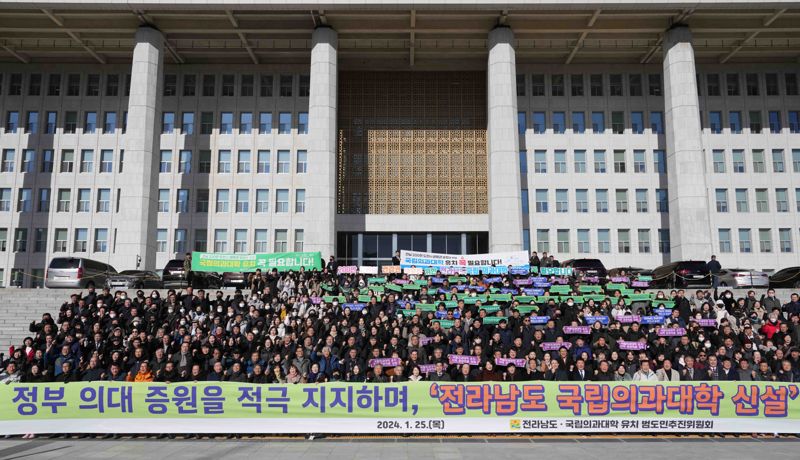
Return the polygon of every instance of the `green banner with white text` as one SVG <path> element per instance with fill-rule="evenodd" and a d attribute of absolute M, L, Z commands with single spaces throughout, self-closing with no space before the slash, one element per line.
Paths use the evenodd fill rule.
<path fill-rule="evenodd" d="M 297 252 L 275 253 L 241 254 L 192 252 L 192 270 L 208 272 L 252 272 L 259 269 L 266 272 L 276 268 L 279 272 L 288 271 L 298 271 L 301 267 L 307 270 L 322 269 L 321 252 Z"/>

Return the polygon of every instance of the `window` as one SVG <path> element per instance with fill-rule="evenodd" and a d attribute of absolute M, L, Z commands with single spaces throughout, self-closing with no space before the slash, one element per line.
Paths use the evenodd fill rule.
<path fill-rule="evenodd" d="M 518 120 L 518 131 L 519 135 L 524 136 L 527 128 L 527 123 L 526 112 L 518 112 L 517 116 Z"/>
<path fill-rule="evenodd" d="M 196 75 L 183 75 L 182 80 L 182 92 L 183 96 L 188 97 L 192 97 L 196 95 L 197 78 Z"/>
<path fill-rule="evenodd" d="M 286 174 L 290 173 L 290 152 L 287 150 L 278 150 L 277 174 Z"/>
<path fill-rule="evenodd" d="M 731 231 L 729 228 L 718 228 L 719 250 L 722 253 L 728 253 L 732 252 Z"/>
<path fill-rule="evenodd" d="M 651 248 L 650 229 L 638 229 L 637 233 L 638 249 L 638 253 L 651 253 Z"/>
<path fill-rule="evenodd" d="M 798 96 L 798 81 L 797 74 L 793 73 L 784 73 L 786 96 Z"/>
<path fill-rule="evenodd" d="M 66 96 L 80 96 L 80 74 L 69 74 L 67 77 L 67 87 Z"/>
<path fill-rule="evenodd" d="M 172 151 L 168 150 L 161 150 L 160 154 L 159 173 L 171 173 Z"/>
<path fill-rule="evenodd" d="M 650 122 L 651 130 L 653 134 L 664 134 L 664 130 L 663 113 L 658 111 L 654 112 L 650 112 Z"/>
<path fill-rule="evenodd" d="M 159 189 L 158 197 L 158 212 L 165 212 L 163 213 L 169 212 L 169 196 L 170 192 L 169 189 Z"/>
<path fill-rule="evenodd" d="M 594 133 L 603 133 L 605 130 L 604 112 L 592 112 L 591 116 L 592 120 L 592 129 Z"/>
<path fill-rule="evenodd" d="M 28 111 L 26 119 L 26 132 L 29 133 L 38 134 L 39 130 L 38 129 L 38 121 L 39 119 L 37 111 Z"/>
<path fill-rule="evenodd" d="M 310 75 L 299 75 L 298 84 L 298 97 L 309 97 L 310 93 Z"/>
<path fill-rule="evenodd" d="M 55 134 L 57 127 L 57 112 L 50 111 L 46 113 L 46 123 L 45 134 Z"/>
<path fill-rule="evenodd" d="M 240 115 L 239 130 L 239 134 L 251 134 L 252 130 L 253 119 L 252 112 L 241 112 Z"/>
<path fill-rule="evenodd" d="M 772 248 L 771 229 L 759 229 L 759 246 L 760 252 L 765 253 L 772 253 Z"/>
<path fill-rule="evenodd" d="M 194 112 L 182 112 L 182 121 L 181 130 L 183 134 L 190 135 L 194 134 Z"/>
<path fill-rule="evenodd" d="M 623 96 L 624 94 L 622 74 L 610 74 L 609 77 L 609 92 L 610 96 Z"/>
<path fill-rule="evenodd" d="M 288 231 L 283 229 L 275 230 L 274 252 L 284 252 L 288 251 Z"/>
<path fill-rule="evenodd" d="M 570 252 L 569 229 L 557 229 L 557 249 L 559 253 L 565 254 Z"/>
<path fill-rule="evenodd" d="M 637 212 L 641 213 L 645 213 L 649 211 L 647 192 L 647 189 L 636 189 L 635 192 L 636 202 L 636 206 Z"/>
<path fill-rule="evenodd" d="M 603 74 L 590 74 L 590 95 L 597 97 L 603 96 Z"/>
<path fill-rule="evenodd" d="M 60 173 L 69 173 L 73 172 L 74 162 L 74 152 L 71 150 L 63 150 L 62 152 L 60 168 Z"/>
<path fill-rule="evenodd" d="M 274 79 L 272 75 L 261 75 L 259 81 L 259 87 L 260 91 L 259 93 L 260 97 L 273 97 Z"/>
<path fill-rule="evenodd" d="M 589 237 L 589 229 L 577 229 L 578 253 L 588 253 L 591 251 L 591 247 Z"/>
<path fill-rule="evenodd" d="M 792 152 L 792 156 L 793 172 L 797 173 L 800 172 L 800 149 L 793 149 Z"/>
<path fill-rule="evenodd" d="M 209 189 L 198 189 L 197 193 L 196 212 L 201 213 L 207 213 L 209 210 Z"/>
<path fill-rule="evenodd" d="M 753 172 L 759 172 L 757 173 L 767 172 L 767 167 L 764 161 L 764 150 L 753 150 Z"/>
<path fill-rule="evenodd" d="M 220 127 L 219 134 L 232 134 L 233 126 L 233 112 L 222 112 L 220 119 Z"/>
<path fill-rule="evenodd" d="M 2 160 L 0 164 L 0 172 L 14 172 L 15 151 L 12 149 L 4 149 L 2 152 Z"/>
<path fill-rule="evenodd" d="M 713 150 L 712 154 L 713 158 L 713 171 L 716 173 L 726 173 L 725 160 L 725 154 L 724 150 Z"/>
<path fill-rule="evenodd" d="M 751 133 L 762 133 L 762 119 L 760 111 L 750 111 L 749 114 L 750 125 L 749 125 Z"/>
<path fill-rule="evenodd" d="M 551 95 L 555 97 L 564 96 L 564 75 L 559 74 L 557 75 L 551 75 Z"/>
<path fill-rule="evenodd" d="M 289 213 L 289 189 L 276 189 L 276 204 L 275 213 Z"/>
<path fill-rule="evenodd" d="M 104 115 L 103 133 L 108 134 L 113 134 L 116 130 L 117 119 L 116 112 L 105 112 Z"/>
<path fill-rule="evenodd" d="M 775 148 L 772 152 L 772 164 L 774 173 L 781 173 L 785 172 L 784 151 Z M 763 150 L 762 153 L 763 156 Z"/>
<path fill-rule="evenodd" d="M 211 150 L 199 150 L 198 169 L 198 173 L 205 174 L 210 173 L 211 169 Z"/>
<path fill-rule="evenodd" d="M 84 134 L 91 134 L 96 132 L 97 122 L 97 112 L 86 112 L 85 115 Z"/>
<path fill-rule="evenodd" d="M 771 133 L 780 133 L 782 130 L 781 116 L 779 111 L 768 111 L 768 120 Z"/>
<path fill-rule="evenodd" d="M 618 111 L 614 111 L 611 113 L 612 117 L 612 132 L 615 134 L 623 134 L 625 127 L 624 112 Z"/>
<path fill-rule="evenodd" d="M 534 74 L 531 76 L 532 88 L 532 96 L 545 96 L 545 76 L 542 74 Z"/>
<path fill-rule="evenodd" d="M 565 112 L 553 112 L 552 117 L 552 124 L 553 132 L 557 134 L 563 134 L 565 131 L 566 120 L 565 119 Z"/>
<path fill-rule="evenodd" d="M 18 197 L 17 212 L 32 212 L 32 189 L 28 188 L 20 188 L 18 192 Z"/>
<path fill-rule="evenodd" d="M 588 213 L 588 189 L 576 189 L 576 212 L 581 213 Z"/>
<path fill-rule="evenodd" d="M 778 75 L 774 73 L 765 73 L 766 91 L 767 96 L 775 96 L 779 95 Z"/>
<path fill-rule="evenodd" d="M 550 250 L 549 235 L 549 229 L 537 229 L 536 233 L 537 241 L 537 250 L 540 252 L 547 252 Z"/>
<path fill-rule="evenodd" d="M 292 95 L 293 79 L 293 75 L 281 75 L 279 81 L 280 89 L 280 93 L 279 93 L 281 97 L 291 97 Z"/>
<path fill-rule="evenodd" d="M 533 112 L 532 122 L 533 124 L 533 130 L 535 134 L 542 134 L 546 132 L 546 121 L 545 112 Z"/>
<path fill-rule="evenodd" d="M 543 173 L 541 174 L 547 173 L 547 166 L 546 151 L 542 150 L 536 150 L 534 153 L 534 172 L 537 173 Z"/>
<path fill-rule="evenodd" d="M 60 228 L 55 230 L 54 237 L 54 252 L 67 252 L 67 246 L 68 242 L 67 237 L 68 239 L 67 229 Z M 5 238 L 2 238 L 3 244 L 2 250 L 5 251 Z"/>
<path fill-rule="evenodd" d="M 31 173 L 35 172 L 35 151 L 31 149 L 26 149 L 22 151 L 22 161 L 21 172 Z"/>
<path fill-rule="evenodd" d="M 737 188 L 735 191 L 736 204 L 737 212 L 744 213 L 749 212 L 749 204 L 748 200 L 747 189 Z"/>
<path fill-rule="evenodd" d="M 554 153 L 554 172 L 563 174 L 567 173 L 566 150 L 556 150 Z"/>
<path fill-rule="evenodd" d="M 614 150 L 614 169 L 615 173 L 626 173 L 626 168 L 625 151 L 623 150 Z"/>
<path fill-rule="evenodd" d="M 633 155 L 634 153 L 634 173 L 646 173 L 646 167 L 645 150 L 634 150 Z"/>
<path fill-rule="evenodd" d="M 598 243 L 598 253 L 610 253 L 610 229 L 597 229 Z"/>
<path fill-rule="evenodd" d="M 11 193 L 11 188 L 2 188 L 0 191 L 0 211 L 5 212 L 11 212 L 11 202 L 12 198 Z"/>
<path fill-rule="evenodd" d="M 307 160 L 308 155 L 306 150 L 297 150 L 297 161 L 296 172 L 299 174 L 304 174 L 308 172 L 308 158 Z"/>
<path fill-rule="evenodd" d="M 181 150 L 179 153 L 178 173 L 185 174 L 191 173 L 192 167 L 192 150 Z"/>
<path fill-rule="evenodd" d="M 618 253 L 631 253 L 630 240 L 630 230 L 626 229 L 618 229 L 617 233 L 618 235 Z"/>
<path fill-rule="evenodd" d="M 296 213 L 304 213 L 306 208 L 306 196 L 305 189 L 296 189 L 295 210 Z"/>
<path fill-rule="evenodd" d="M 717 188 L 715 192 L 716 212 L 725 213 L 729 211 L 728 204 L 728 196 L 727 189 Z"/>
<path fill-rule="evenodd" d="M 167 243 L 168 232 L 167 229 L 159 228 L 161 229 L 157 229 L 156 250 L 158 253 L 162 253 L 167 252 L 168 248 Z"/>
<path fill-rule="evenodd" d="M 265 189 L 256 189 L 256 202 L 255 213 L 265 213 L 269 212 L 269 190 Z"/>
<path fill-rule="evenodd" d="M 80 171 L 82 173 L 91 173 L 93 169 L 93 150 L 81 150 Z"/>
<path fill-rule="evenodd" d="M 45 173 L 52 173 L 53 169 L 54 155 L 54 151 L 51 149 L 45 149 L 42 153 L 42 162 L 40 172 Z"/>
<path fill-rule="evenodd" d="M 668 191 L 667 189 L 656 189 L 656 212 L 665 213 L 669 212 L 669 208 Z"/>
<path fill-rule="evenodd" d="M 745 76 L 746 88 L 746 92 L 748 96 L 759 96 L 759 78 L 758 74 L 752 73 L 747 73 Z"/>
<path fill-rule="evenodd" d="M 164 74 L 164 81 L 163 96 L 167 97 L 171 96 L 175 96 L 177 93 L 177 75 L 171 74 Z"/>
<path fill-rule="evenodd" d="M 105 94 L 110 97 L 114 97 L 118 96 L 119 92 L 119 84 L 120 82 L 119 75 L 114 74 L 110 74 L 106 76 L 106 89 Z"/>
<path fill-rule="evenodd" d="M 745 173 L 745 167 L 744 150 L 732 150 L 733 173 Z"/>
<path fill-rule="evenodd" d="M 215 75 L 203 75 L 202 82 L 202 96 L 207 97 L 213 97 L 215 94 Z"/>
<path fill-rule="evenodd" d="M 74 234 L 74 252 L 88 252 L 88 229 L 84 228 L 76 228 Z"/>
<path fill-rule="evenodd" d="M 259 134 L 270 134 L 272 129 L 272 112 L 259 112 Z"/>
<path fill-rule="evenodd" d="M 658 229 L 659 247 L 659 252 L 663 254 L 667 254 L 671 252 L 670 249 L 671 245 L 669 231 L 668 229 Z"/>
<path fill-rule="evenodd" d="M 606 167 L 605 150 L 596 150 L 593 152 L 594 160 L 594 173 L 606 173 Z"/>
<path fill-rule="evenodd" d="M 213 130 L 214 122 L 214 116 L 213 112 L 201 112 L 201 117 L 200 134 L 204 135 L 208 135 L 212 134 Z"/>
<path fill-rule="evenodd" d="M 298 134 L 308 134 L 308 112 L 299 112 L 298 115 L 298 124 L 297 126 Z"/>
<path fill-rule="evenodd" d="M 111 198 L 111 190 L 107 188 L 99 188 L 97 196 L 97 213 L 106 213 L 110 212 Z"/>
<path fill-rule="evenodd" d="M 225 213 L 229 212 L 229 189 L 218 189 L 216 196 L 216 213 Z"/>
<path fill-rule="evenodd" d="M 574 150 L 574 173 L 586 173 L 586 150 Z"/>
<path fill-rule="evenodd" d="M 266 229 L 254 229 L 254 241 L 255 239 L 254 249 L 255 253 L 264 253 L 269 252 L 268 245 L 268 233 Z"/>
<path fill-rule="evenodd" d="M 740 96 L 739 79 L 739 75 L 734 73 L 726 75 L 726 90 L 728 96 Z"/>
<path fill-rule="evenodd" d="M 781 253 L 792 253 L 792 237 L 790 228 L 778 228 L 779 238 L 779 245 Z"/>
<path fill-rule="evenodd" d="M 756 189 L 756 206 L 757 212 L 764 213 L 769 212 L 768 195 L 767 189 Z"/>
<path fill-rule="evenodd" d="M 663 150 L 653 150 L 654 166 L 654 171 L 658 174 L 667 174 L 667 167 L 666 152 Z"/>
<path fill-rule="evenodd" d="M 242 75 L 240 82 L 240 96 L 245 97 L 252 97 L 254 94 L 254 75 Z"/>
<path fill-rule="evenodd" d="M 247 253 L 247 229 L 234 229 L 234 253 Z"/>
<path fill-rule="evenodd" d="M 6 124 L 5 133 L 15 133 L 19 126 L 19 112 L 15 111 L 8 111 L 6 119 Z"/>
<path fill-rule="evenodd" d="M 596 212 L 601 213 L 607 213 L 609 208 L 608 201 L 608 189 L 598 189 L 595 191 L 596 199 Z"/>
<path fill-rule="evenodd" d="M 189 213 L 189 189 L 178 189 L 176 193 L 176 212 L 181 213 Z"/>
<path fill-rule="evenodd" d="M 270 172 L 270 150 L 259 150 L 257 153 L 257 174 L 266 174 Z"/>
<path fill-rule="evenodd" d="M 238 152 L 237 173 L 243 174 L 251 172 L 251 152 L 248 150 L 241 150 Z"/>
<path fill-rule="evenodd" d="M 615 193 L 616 205 L 616 212 L 621 213 L 628 213 L 628 206 L 627 189 L 616 189 Z"/>
<path fill-rule="evenodd" d="M 48 91 L 47 96 L 61 96 L 61 74 L 50 74 L 48 77 Z"/>
<path fill-rule="evenodd" d="M 50 208 L 50 188 L 40 188 L 38 198 L 37 212 L 49 212 Z M 0 200 L 0 206 L 3 203 Z M 0 211 L 4 209 L 0 207 Z"/>
<path fill-rule="evenodd" d="M 49 229 L 43 228 L 36 228 L 34 231 L 34 252 L 45 252 L 47 243 L 47 230 Z"/>
<path fill-rule="evenodd" d="M 525 96 L 525 91 L 526 87 L 525 80 L 525 75 L 523 74 L 517 74 L 516 77 L 516 90 L 517 96 Z"/>
<path fill-rule="evenodd" d="M 565 213 L 569 212 L 568 191 L 565 189 L 556 189 L 556 213 Z"/>
<path fill-rule="evenodd" d="M 291 112 L 279 112 L 279 121 L 278 134 L 291 134 Z"/>
<path fill-rule="evenodd" d="M 576 97 L 584 96 L 584 79 L 582 74 L 573 74 L 570 76 L 571 92 L 571 96 Z"/>
<path fill-rule="evenodd" d="M 662 78 L 661 74 L 648 74 L 648 88 L 650 96 L 662 96 Z"/>
<path fill-rule="evenodd" d="M 535 209 L 537 213 L 548 213 L 548 189 L 535 189 Z"/>
<path fill-rule="evenodd" d="M 29 74 L 28 96 L 37 96 L 41 95 L 42 75 L 40 74 Z"/>
<path fill-rule="evenodd" d="M 180 254 L 186 252 L 187 246 L 187 229 L 174 229 L 174 245 L 173 249 L 175 253 Z"/>
<path fill-rule="evenodd" d="M 729 111 L 729 127 L 732 134 L 741 134 L 742 130 L 741 112 L 737 111 Z"/>
<path fill-rule="evenodd" d="M 722 132 L 722 117 L 721 112 L 717 111 L 710 111 L 709 114 L 709 126 L 711 133 L 718 134 Z"/>
<path fill-rule="evenodd" d="M 582 134 L 585 132 L 585 116 L 584 112 L 572 112 L 572 127 L 573 133 L 577 133 Z"/>
<path fill-rule="evenodd" d="M 776 188 L 775 192 L 776 202 L 776 211 L 780 213 L 784 213 L 789 212 L 788 189 L 784 188 Z"/>
<path fill-rule="evenodd" d="M 196 251 L 203 252 L 207 251 L 208 246 L 207 243 L 207 229 L 195 229 L 194 242 L 194 250 Z"/>
<path fill-rule="evenodd" d="M 235 213 L 249 213 L 249 190 L 245 189 L 236 189 L 236 204 Z"/>
<path fill-rule="evenodd" d="M 91 212 L 91 193 L 90 189 L 84 188 L 78 188 L 78 200 L 77 213 L 86 213 Z"/>
<path fill-rule="evenodd" d="M 633 134 L 643 134 L 644 130 L 644 117 L 643 112 L 631 112 L 631 129 Z"/>
<path fill-rule="evenodd" d="M 218 173 L 231 173 L 231 150 L 220 150 L 218 153 Z"/>
<path fill-rule="evenodd" d="M 175 116 L 174 112 L 162 112 L 162 134 L 171 134 L 174 132 L 175 122 Z"/>

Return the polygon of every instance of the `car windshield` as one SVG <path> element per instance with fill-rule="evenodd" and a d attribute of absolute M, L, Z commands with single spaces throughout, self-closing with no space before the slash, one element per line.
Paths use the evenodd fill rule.
<path fill-rule="evenodd" d="M 80 264 L 80 259 L 74 258 L 56 258 L 51 261 L 49 268 L 54 269 L 74 269 L 79 268 Z"/>
<path fill-rule="evenodd" d="M 137 275 L 141 273 L 141 272 L 134 270 L 125 270 L 121 272 L 118 273 L 121 275 Z"/>

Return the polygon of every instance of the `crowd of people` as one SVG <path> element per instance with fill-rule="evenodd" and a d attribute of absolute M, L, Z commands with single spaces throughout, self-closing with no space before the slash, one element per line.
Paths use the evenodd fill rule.
<path fill-rule="evenodd" d="M 534 307 L 522 308 L 518 300 L 487 300 L 486 292 L 522 293 L 516 281 L 530 277 L 525 273 L 455 277 L 399 273 L 374 281 L 375 275 L 337 273 L 337 267 L 329 263 L 322 271 L 258 272 L 249 275 L 246 288 L 234 291 L 170 290 L 164 298 L 158 292 L 94 290 L 72 294 L 55 315 L 46 314 L 30 324 L 30 336 L 3 359 L 0 382 L 130 381 L 137 382 L 227 381 L 261 383 L 456 381 L 670 381 L 681 380 L 800 381 L 800 300 L 795 292 L 789 299 L 778 299 L 773 289 L 736 298 L 731 291 L 712 289 L 659 291 L 653 301 L 627 300 L 619 290 L 600 289 L 603 297 L 583 296 L 575 280 L 567 294 L 537 296 Z M 382 289 L 389 284 L 413 289 Z M 421 305 L 434 305 L 436 310 L 420 309 Z M 661 317 L 661 323 L 641 319 Z"/>

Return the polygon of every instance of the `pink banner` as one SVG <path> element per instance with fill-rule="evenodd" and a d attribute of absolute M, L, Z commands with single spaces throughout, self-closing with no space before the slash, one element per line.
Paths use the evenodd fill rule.
<path fill-rule="evenodd" d="M 591 326 L 564 326 L 562 331 L 566 334 L 588 335 L 591 334 Z"/>
<path fill-rule="evenodd" d="M 377 365 L 381 365 L 384 367 L 393 367 L 397 366 L 401 364 L 400 358 L 373 358 L 375 359 L 370 359 L 368 364 L 370 368 L 374 368 Z"/>
<path fill-rule="evenodd" d="M 337 274 L 354 274 L 358 273 L 358 266 L 339 266 L 337 270 Z"/>
<path fill-rule="evenodd" d="M 495 364 L 499 366 L 506 366 L 510 364 L 513 364 L 518 367 L 525 367 L 527 361 L 523 358 L 518 358 L 514 359 L 510 358 L 495 358 Z"/>
<path fill-rule="evenodd" d="M 573 343 L 569 342 L 544 342 L 539 345 L 543 351 L 549 351 L 560 350 L 563 346 L 563 348 L 570 349 Z"/>
<path fill-rule="evenodd" d="M 621 340 L 617 342 L 620 350 L 632 350 L 634 351 L 639 350 L 643 350 L 647 349 L 647 343 L 640 342 L 636 341 L 621 341 Z"/>
<path fill-rule="evenodd" d="M 448 357 L 450 364 L 461 364 L 480 365 L 480 358 L 476 356 L 463 355 L 459 355 L 449 354 Z"/>

